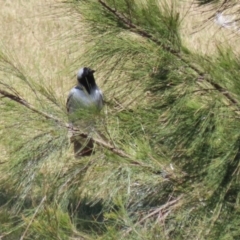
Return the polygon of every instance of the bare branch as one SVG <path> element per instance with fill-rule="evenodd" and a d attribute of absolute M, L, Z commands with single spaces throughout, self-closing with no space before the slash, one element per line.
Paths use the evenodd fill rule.
<path fill-rule="evenodd" d="M 137 25 L 133 24 L 131 20 L 126 18 L 126 17 L 120 14 L 117 10 L 113 9 L 104 2 L 102 0 L 98 0 L 101 5 L 110 12 L 114 15 L 115 15 L 118 20 L 123 21 L 121 22 L 125 24 L 126 28 L 127 27 L 133 32 L 138 34 L 141 35 L 141 36 L 151 40 L 159 45 L 164 49 L 174 54 L 176 54 L 180 51 L 177 51 L 168 46 L 165 45 L 159 40 L 149 33 L 138 27 Z"/>
<path fill-rule="evenodd" d="M 53 116 L 46 113 L 38 110 L 24 99 L 19 96 L 17 96 L 2 89 L 0 89 L 0 94 L 5 97 L 22 105 L 36 113 L 37 113 L 42 116 L 46 118 L 47 119 L 53 120 L 59 123 L 63 122 L 61 120 L 54 117 Z"/>
<path fill-rule="evenodd" d="M 213 80 L 206 76 L 205 72 L 193 64 L 178 51 L 177 51 L 173 49 L 169 46 L 164 45 L 161 41 L 157 39 L 152 35 L 139 27 L 131 22 L 131 21 L 119 13 L 117 10 L 113 9 L 109 6 L 103 1 L 102 0 L 98 0 L 98 1 L 106 10 L 110 12 L 119 20 L 131 31 L 142 36 L 143 37 L 148 39 L 152 41 L 163 48 L 165 50 L 169 52 L 175 56 L 179 59 L 190 68 L 199 75 L 199 77 L 203 79 L 210 84 L 220 93 L 224 96 L 231 102 L 234 107 L 240 108 L 240 105 L 238 101 L 225 89 L 218 84 L 213 82 Z"/>
<path fill-rule="evenodd" d="M 160 207 L 154 210 L 150 213 L 142 218 L 142 219 L 135 223 L 133 227 L 129 228 L 124 234 L 125 235 L 129 234 L 135 227 L 143 222 L 147 219 L 155 215 L 161 213 L 159 212 L 164 211 L 166 212 L 166 216 L 165 216 L 165 214 L 163 215 L 166 217 L 169 213 L 168 211 L 167 211 L 169 207 L 174 206 L 176 205 L 183 196 L 184 195 L 181 195 L 175 199 L 171 201 L 169 201 Z"/>
<path fill-rule="evenodd" d="M 23 240 L 24 239 L 27 232 L 29 228 L 34 220 L 34 219 L 36 216 L 41 206 L 42 206 L 46 199 L 46 194 L 42 199 L 40 203 L 32 217 L 28 225 L 20 239 L 21 240 Z"/>
<path fill-rule="evenodd" d="M 87 139 L 91 140 L 98 145 L 103 147 L 114 153 L 119 156 L 123 157 L 129 160 L 128 162 L 133 165 L 141 166 L 142 167 L 147 168 L 152 172 L 156 174 L 157 172 L 157 175 L 159 171 L 155 171 L 152 166 L 147 165 L 142 163 L 142 162 L 136 160 L 130 155 L 125 152 L 121 149 L 116 147 L 113 145 L 102 139 L 94 138 L 90 137 L 88 134 L 84 133 L 79 129 L 77 128 L 73 128 L 72 125 L 65 122 L 53 116 L 41 111 L 37 109 L 29 103 L 24 99 L 19 96 L 14 95 L 4 90 L 0 89 L 0 95 L 4 96 L 5 97 L 22 105 L 32 111 L 44 117 L 49 120 L 52 120 L 64 127 L 65 127 L 70 130 L 75 134 L 84 138 Z M 105 136 L 104 139 L 108 139 Z M 102 133 L 101 136 L 103 136 Z"/>

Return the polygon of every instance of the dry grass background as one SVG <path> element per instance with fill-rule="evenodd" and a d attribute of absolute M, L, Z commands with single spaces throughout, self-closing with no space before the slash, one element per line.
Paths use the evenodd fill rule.
<path fill-rule="evenodd" d="M 68 89 L 73 85 L 74 79 L 69 78 L 67 75 L 62 73 L 66 65 L 72 61 L 67 44 L 60 43 L 57 39 L 59 35 L 68 31 L 71 30 L 70 18 L 66 17 L 52 17 L 52 9 L 57 3 L 57 1 L 42 0 L 38 1 L 32 0 L 19 0 L 15 1 L 7 0 L 0 0 L 1 9 L 0 10 L 0 45 L 4 52 L 10 53 L 12 58 L 16 59 L 17 66 L 22 65 L 27 72 L 27 75 L 34 79 L 38 79 L 53 87 L 56 87 L 60 97 L 64 98 Z M 29 98 L 29 91 L 17 83 L 18 89 L 22 96 L 32 103 L 33 99 Z M 3 161 L 7 158 L 5 150 L 1 146 L 1 156 L 0 160 Z M 9 81 L 16 81 L 10 75 Z"/>
<path fill-rule="evenodd" d="M 224 28 L 216 24 L 214 20 L 215 16 L 216 7 L 208 6 L 203 6 L 201 7 L 197 6 L 196 2 L 191 0 L 186 0 L 179 5 L 181 14 L 181 18 L 183 19 L 181 27 L 181 36 L 185 45 L 191 50 L 198 53 L 210 55 L 215 53 L 218 46 L 225 46 L 232 47 L 235 52 L 240 52 L 240 32 L 236 32 L 235 30 L 231 29 Z M 224 15 L 227 14 L 231 14 L 230 8 L 228 11 L 224 11 Z M 233 13 L 234 17 L 237 15 Z"/>
<path fill-rule="evenodd" d="M 66 97 L 67 91 L 75 84 L 74 72 L 70 73 L 64 70 L 76 60 L 76 54 L 74 54 L 71 44 L 67 41 L 61 41 L 61 39 L 67 39 L 68 34 L 80 31 L 81 23 L 74 23 L 74 18 L 67 14 L 61 14 L 62 10 L 58 11 L 57 7 L 60 1 L 52 0 L 18 0 L 14 1 L 6 0 L 1 0 L 0 21 L 0 42 L 7 50 L 12 53 L 26 69 L 31 77 L 39 79 L 49 84 L 59 92 L 59 97 Z M 199 53 L 210 54 L 215 52 L 217 44 L 228 44 L 234 47 L 235 51 L 239 51 L 239 34 L 234 34 L 230 29 L 222 29 L 214 23 L 213 19 L 206 21 L 214 13 L 208 8 L 196 8 L 196 4 L 191 0 L 186 0 L 177 4 L 181 13 L 182 23 L 181 29 L 183 42 L 189 48 Z M 84 47 L 80 39 L 78 39 L 78 47 L 75 42 L 74 48 L 77 49 L 78 55 Z"/>
<path fill-rule="evenodd" d="M 66 16 L 62 14 L 57 15 L 57 8 L 59 1 L 51 0 L 42 0 L 38 1 L 32 0 L 16 0 L 18 1 L 1 0 L 0 23 L 0 43 L 27 71 L 27 75 L 34 79 L 39 79 L 57 90 L 60 96 L 66 96 L 67 92 L 75 83 L 75 79 L 71 73 L 65 71 L 66 67 L 74 60 L 74 54 L 71 54 L 71 48 L 69 46 L 67 41 L 59 41 L 59 38 L 64 36 L 70 32 L 74 32 L 76 26 L 72 22 L 70 16 Z M 79 51 L 81 51 L 81 42 L 79 42 Z M 24 95 L 28 94 L 24 91 L 23 91 Z"/>

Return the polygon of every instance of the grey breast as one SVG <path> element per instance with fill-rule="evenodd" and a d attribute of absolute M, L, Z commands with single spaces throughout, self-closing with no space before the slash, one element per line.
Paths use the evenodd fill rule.
<path fill-rule="evenodd" d="M 69 114 L 70 114 L 76 111 L 81 108 L 85 109 L 87 108 L 91 108 L 95 107 L 96 108 L 100 111 L 102 109 L 103 105 L 103 99 L 101 91 L 97 87 L 92 89 L 91 90 L 90 95 L 83 87 L 77 86 L 73 88 L 72 88 L 68 96 L 67 103 L 67 109 Z"/>
<path fill-rule="evenodd" d="M 93 126 L 94 122 L 92 114 L 98 112 L 102 109 L 103 105 L 103 99 L 102 95 L 101 90 L 97 87 L 91 89 L 90 94 L 83 88 L 85 87 L 77 86 L 70 90 L 67 102 L 67 109 L 69 114 L 69 118 L 72 123 L 76 124 L 85 128 L 91 126 Z"/>

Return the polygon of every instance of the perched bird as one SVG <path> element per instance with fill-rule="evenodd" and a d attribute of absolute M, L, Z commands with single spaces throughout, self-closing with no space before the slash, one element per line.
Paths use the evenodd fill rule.
<path fill-rule="evenodd" d="M 77 76 L 77 86 L 71 89 L 67 99 L 66 105 L 69 116 L 70 123 L 74 126 L 78 127 L 84 132 L 89 134 L 94 128 L 94 119 L 95 113 L 99 113 L 103 106 L 103 96 L 101 91 L 98 87 L 95 81 L 94 75 L 93 75 L 95 71 L 87 67 L 83 67 L 78 71 Z M 74 149 L 75 157 L 86 156 L 92 154 L 93 144 L 92 140 L 88 140 L 80 138 L 76 136 L 72 136 L 71 140 L 74 144 Z"/>

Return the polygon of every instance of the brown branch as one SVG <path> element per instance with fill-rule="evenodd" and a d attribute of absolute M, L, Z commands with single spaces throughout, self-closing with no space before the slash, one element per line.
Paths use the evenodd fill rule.
<path fill-rule="evenodd" d="M 27 232 L 29 228 L 33 222 L 37 214 L 40 209 L 40 208 L 46 200 L 46 194 L 42 199 L 40 203 L 36 209 L 32 217 L 27 226 L 27 227 L 21 237 L 20 240 L 23 240 L 24 239 Z"/>
<path fill-rule="evenodd" d="M 156 214 L 157 214 L 161 211 L 165 210 L 169 207 L 173 205 L 179 201 L 182 197 L 182 195 L 179 196 L 179 197 L 173 200 L 168 202 L 162 206 L 156 209 L 150 213 L 146 216 L 141 219 L 141 220 L 136 223 L 137 224 L 139 224 L 143 222 L 147 219 L 155 215 Z"/>
<path fill-rule="evenodd" d="M 164 45 L 160 40 L 156 38 L 151 34 L 147 32 L 131 22 L 131 21 L 117 11 L 117 10 L 113 9 L 109 6 L 102 0 L 98 0 L 98 1 L 103 7 L 104 8 L 110 12 L 119 20 L 131 31 L 135 33 L 140 35 L 145 38 L 152 41 L 163 48 L 165 50 L 169 52 L 179 59 L 180 60 L 195 72 L 202 78 L 204 77 L 205 81 L 212 85 L 218 91 L 223 95 L 235 106 L 237 105 L 238 110 L 240 106 L 237 100 L 225 89 L 218 84 L 213 82 L 213 81 L 205 76 L 205 72 L 200 69 L 193 64 L 188 61 L 188 59 L 185 59 L 185 57 L 181 55 L 180 51 L 177 51 L 173 49 L 169 46 Z"/>
<path fill-rule="evenodd" d="M 154 210 L 150 213 L 144 217 L 136 223 L 135 223 L 133 227 L 129 228 L 124 234 L 124 236 L 131 232 L 135 227 L 143 222 L 147 219 L 157 214 L 162 211 L 166 211 L 167 209 L 168 208 L 176 204 L 183 196 L 184 195 L 181 195 L 175 199 L 171 201 L 169 201 L 160 207 Z M 165 215 L 164 213 L 165 218 L 166 217 L 169 213 L 168 211 L 166 216 Z"/>
<path fill-rule="evenodd" d="M 11 100 L 16 102 L 31 110 L 36 113 L 37 113 L 42 116 L 46 118 L 46 119 L 53 120 L 56 122 L 60 123 L 62 122 L 61 120 L 54 117 L 53 116 L 46 113 L 38 110 L 24 99 L 19 96 L 17 96 L 4 90 L 0 89 L 0 94 L 5 97 L 10 99 Z"/>
<path fill-rule="evenodd" d="M 133 158 L 133 157 L 122 150 L 123 149 L 118 148 L 104 140 L 97 138 L 92 138 L 94 137 L 89 138 L 89 135 L 80 131 L 78 128 L 73 128 L 70 126 L 68 126 L 69 129 L 74 132 L 74 136 L 76 133 L 76 136 L 80 136 L 86 139 L 91 140 L 96 144 L 107 149 L 112 152 L 121 157 L 127 158 L 129 160 L 128 162 L 133 165 L 141 166 L 142 167 L 147 168 L 152 172 L 156 174 L 157 172 L 157 175 L 159 171 L 155 171 L 152 167 L 134 159 Z"/>
<path fill-rule="evenodd" d="M 103 1 L 102 0 L 98 0 L 101 5 L 110 12 L 114 15 L 115 15 L 117 19 L 124 23 L 126 27 L 128 27 L 131 31 L 140 35 L 143 37 L 144 37 L 151 40 L 161 46 L 168 51 L 175 54 L 179 52 L 180 51 L 177 51 L 168 46 L 165 45 L 160 41 L 156 38 L 154 36 L 138 27 L 137 25 L 133 24 L 131 20 L 126 18 L 126 17 L 119 13 L 117 10 L 113 9 L 109 6 Z"/>
<path fill-rule="evenodd" d="M 77 128 L 73 128 L 71 124 L 66 123 L 55 117 L 39 110 L 38 110 L 24 99 L 19 96 L 17 96 L 4 90 L 0 89 L 0 95 L 18 103 L 22 105 L 32 111 L 44 117 L 49 120 L 52 120 L 64 127 L 72 131 L 76 134 L 86 139 L 90 139 L 96 144 L 105 148 L 119 156 L 123 157 L 128 159 L 130 164 L 139 166 L 147 168 L 152 172 L 156 174 L 157 173 L 158 175 L 158 171 L 156 171 L 150 166 L 146 165 L 141 162 L 136 160 L 130 155 L 125 152 L 121 149 L 116 147 L 105 140 L 90 137 L 88 134 L 84 133 Z"/>

